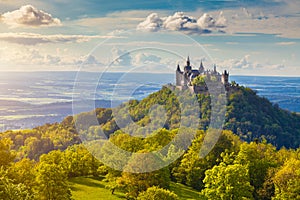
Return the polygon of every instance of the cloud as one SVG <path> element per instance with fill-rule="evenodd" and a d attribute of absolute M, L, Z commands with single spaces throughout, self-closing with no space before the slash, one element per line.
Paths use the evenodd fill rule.
<path fill-rule="evenodd" d="M 198 19 L 187 15 L 182 12 L 177 12 L 173 15 L 166 17 L 162 17 L 164 18 L 159 17 L 157 13 L 153 13 L 147 16 L 146 19 L 137 26 L 137 30 L 143 30 L 153 32 L 165 29 L 166 30 L 178 31 L 182 31 L 186 33 L 199 33 L 197 34 L 205 33 L 209 33 L 215 30 L 219 31 L 226 26 L 226 20 L 222 12 L 219 14 L 218 19 L 214 19 L 210 14 L 205 13 Z"/>
<path fill-rule="evenodd" d="M 218 63 L 218 65 L 224 68 L 231 70 L 260 70 L 265 69 L 276 70 L 280 70 L 285 68 L 286 67 L 282 64 L 273 64 L 267 63 L 263 64 L 256 62 L 251 61 L 250 59 L 250 55 L 245 55 L 243 58 L 239 59 L 229 59 Z"/>
<path fill-rule="evenodd" d="M 146 17 L 146 19 L 137 26 L 137 29 L 140 30 L 157 31 L 161 28 L 163 24 L 163 20 L 159 17 L 157 13 L 154 13 L 150 14 L 150 15 Z"/>
<path fill-rule="evenodd" d="M 55 54 L 51 54 L 43 52 L 38 49 L 34 48 L 29 48 L 25 47 L 25 48 L 16 49 L 13 51 L 8 51 L 8 49 L 0 49 L 0 65 L 4 65 L 6 68 L 10 66 L 14 68 L 19 67 L 24 68 L 21 70 L 27 69 L 36 68 L 37 66 L 38 70 L 43 70 L 44 66 L 46 70 L 53 69 L 57 69 L 59 70 L 69 68 L 73 70 L 82 65 L 85 69 L 89 69 L 92 67 L 98 67 L 104 66 L 95 56 L 91 55 L 80 55 L 74 56 L 73 54 L 59 53 L 59 51 Z"/>
<path fill-rule="evenodd" d="M 145 70 L 150 70 L 155 68 L 152 67 L 156 66 L 160 66 L 160 67 L 164 66 L 164 68 L 168 68 L 168 66 L 171 66 L 170 63 L 170 58 L 163 58 L 156 54 L 151 52 L 137 52 L 135 51 L 131 52 L 125 49 L 121 49 L 116 47 L 111 48 L 112 62 L 112 66 L 114 67 L 118 67 L 114 69 L 121 70 L 128 70 L 128 67 L 142 67 L 144 71 Z M 176 66 L 176 61 L 172 60 L 172 62 L 173 66 Z M 106 64 L 110 65 L 110 62 Z M 124 67 L 126 68 L 121 68 Z"/>
<path fill-rule="evenodd" d="M 254 33 L 271 34 L 275 34 L 281 37 L 292 38 L 299 38 L 300 22 L 299 14 L 284 12 L 282 11 L 286 9 L 285 3 L 281 7 L 272 7 L 272 10 L 268 7 L 263 7 L 232 9 L 223 10 L 223 16 L 230 20 L 227 21 L 224 30 L 228 33 L 234 34 L 235 33 Z M 298 8 L 299 11 L 299 5 Z"/>
<path fill-rule="evenodd" d="M 115 47 L 114 46 L 111 50 L 113 62 L 114 65 L 123 66 L 130 66 L 132 62 L 132 57 L 128 51 L 127 50 L 123 50 Z"/>
<path fill-rule="evenodd" d="M 25 5 L 20 8 L 20 9 L 9 12 L 7 12 L 1 15 L 1 21 L 8 25 L 12 27 L 27 26 L 33 27 L 48 26 L 58 26 L 62 25 L 60 20 L 57 18 L 53 18 L 50 14 L 36 8 L 31 5 Z"/>
<path fill-rule="evenodd" d="M 222 10 L 219 14 L 219 15 L 215 23 L 216 27 L 223 28 L 227 26 L 227 20 L 224 15 Z"/>
<path fill-rule="evenodd" d="M 15 43 L 25 45 L 33 45 L 45 43 L 64 43 L 75 42 L 79 43 L 83 42 L 87 42 L 92 39 L 109 38 L 116 37 L 114 36 L 97 36 L 77 35 L 64 35 L 60 34 L 56 35 L 44 35 L 32 33 L 0 33 L 0 40 L 12 43 Z"/>
<path fill-rule="evenodd" d="M 134 56 L 134 61 L 135 65 L 143 65 L 147 64 L 160 63 L 160 62 L 162 58 L 158 56 L 152 54 L 146 53 L 139 53 Z"/>
<path fill-rule="evenodd" d="M 296 44 L 296 42 L 278 42 L 280 43 L 276 43 L 276 45 L 285 46 L 287 46 Z"/>
<path fill-rule="evenodd" d="M 89 66 L 92 65 L 102 65 L 102 63 L 98 61 L 96 57 L 92 55 L 87 55 L 89 56 L 82 56 L 77 60 L 75 60 L 74 64 L 79 65 L 85 65 L 83 66 L 87 65 Z M 68 64 L 67 62 L 66 64 Z"/>

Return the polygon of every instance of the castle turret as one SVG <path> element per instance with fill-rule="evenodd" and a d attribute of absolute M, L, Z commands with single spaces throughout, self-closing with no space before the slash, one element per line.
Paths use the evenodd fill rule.
<path fill-rule="evenodd" d="M 222 83 L 225 85 L 227 85 L 229 81 L 229 71 L 228 73 L 226 69 L 222 75 Z"/>
<path fill-rule="evenodd" d="M 179 64 L 177 65 L 176 76 L 176 85 L 179 86 L 183 83 L 181 83 L 182 81 L 182 75 L 183 73 L 180 68 Z"/>
<path fill-rule="evenodd" d="M 184 68 L 184 73 L 191 73 L 189 72 L 193 69 L 192 68 L 190 64 L 190 60 L 188 55 L 186 65 Z"/>
<path fill-rule="evenodd" d="M 201 59 L 200 67 L 199 68 L 199 72 L 200 74 L 204 73 L 205 70 Z"/>

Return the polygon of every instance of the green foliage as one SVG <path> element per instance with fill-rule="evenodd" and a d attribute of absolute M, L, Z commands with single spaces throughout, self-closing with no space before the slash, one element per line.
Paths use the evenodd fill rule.
<path fill-rule="evenodd" d="M 205 82 L 207 77 L 204 75 L 203 76 L 199 76 L 195 77 L 192 81 L 192 85 L 195 86 L 205 86 Z"/>
<path fill-rule="evenodd" d="M 35 179 L 36 173 L 36 169 L 35 171 L 36 164 L 34 161 L 30 160 L 27 158 L 26 158 L 13 164 L 8 170 L 8 175 L 11 180 L 13 180 L 13 183 L 18 185 L 19 184 L 24 184 L 29 193 L 33 195 L 34 193 L 34 188 L 36 184 Z"/>
<path fill-rule="evenodd" d="M 1 140 L 0 141 L 0 167 L 7 167 L 11 164 L 15 157 L 15 153 L 12 151 L 11 150 L 12 141 L 9 139 L 3 139 Z"/>
<path fill-rule="evenodd" d="M 188 185 L 196 189 L 200 190 L 204 188 L 203 180 L 205 176 L 205 171 L 211 168 L 215 165 L 219 163 L 221 158 L 221 153 L 228 149 L 231 152 L 236 152 L 238 148 L 239 143 L 238 138 L 228 131 L 224 131 L 222 135 L 220 136 L 219 140 L 212 150 L 208 155 L 201 159 L 199 152 L 203 142 L 204 132 L 199 132 L 197 137 L 194 140 L 191 146 L 186 154 L 184 154 L 179 166 L 173 169 L 173 175 L 175 176 L 176 180 L 180 182 Z"/>
<path fill-rule="evenodd" d="M 211 116 L 211 97 L 206 94 L 191 95 L 187 97 L 185 104 L 186 109 L 180 109 L 182 97 L 178 96 L 168 87 L 164 87 L 159 91 L 140 101 L 132 100 L 113 109 L 98 108 L 93 111 L 67 117 L 60 123 L 48 124 L 30 130 L 8 131 L 0 134 L 0 165 L 2 169 L 0 176 L 0 199 L 71 199 L 70 187 L 67 183 L 68 178 L 83 176 L 105 176 L 105 183 L 96 184 L 101 190 L 94 189 L 98 191 L 109 191 L 118 195 L 122 191 L 135 198 L 139 195 L 146 194 L 147 189 L 153 186 L 158 186 L 164 188 L 177 188 L 174 192 L 182 199 L 190 198 L 176 190 L 180 187 L 171 183 L 170 179 L 200 190 L 203 198 L 214 199 L 260 199 L 264 200 L 279 199 L 299 199 L 300 171 L 299 160 L 300 150 L 284 149 L 276 150 L 283 146 L 290 148 L 299 147 L 300 141 L 299 115 L 279 109 L 277 105 L 272 105 L 267 99 L 258 97 L 255 92 L 250 89 L 233 84 L 228 92 L 228 101 L 225 128 L 217 143 L 209 154 L 201 159 L 199 155 Z M 157 156 L 146 160 L 141 156 L 134 161 L 130 159 L 124 161 L 124 154 L 112 150 L 111 145 L 113 144 L 126 151 L 144 153 L 160 150 L 176 138 L 179 145 L 188 143 L 192 135 L 188 128 L 184 129 L 184 137 L 176 137 L 178 133 L 178 128 L 183 121 L 189 124 L 199 124 L 199 130 L 190 147 L 186 152 L 172 144 L 166 150 L 164 157 Z M 169 166 L 153 172 L 132 174 L 128 172 L 134 169 L 146 169 L 156 161 L 164 161 L 172 158 L 184 152 L 180 158 Z M 139 128 L 135 129 L 130 126 L 126 126 L 120 130 L 112 113 L 116 111 L 121 115 L 120 120 L 126 122 L 128 110 L 131 118 Z M 107 155 L 100 160 L 112 162 L 125 167 L 125 172 L 117 171 L 101 164 L 91 153 L 98 155 Z M 166 112 L 166 119 L 162 129 L 153 130 L 162 120 L 152 116 L 159 111 L 152 108 L 158 105 L 162 105 Z M 199 119 L 190 117 L 194 108 L 193 100 L 197 96 L 200 111 Z M 98 152 L 97 146 L 79 144 L 82 140 L 89 141 L 99 141 L 103 148 Z M 156 188 L 154 193 L 166 190 Z M 110 138 L 110 143 L 104 142 L 106 137 Z M 250 142 L 249 144 L 239 140 L 238 135 L 242 140 Z M 119 197 L 110 195 L 113 200 Z M 75 183 L 76 187 L 81 184 Z"/>
<path fill-rule="evenodd" d="M 13 180 L 8 177 L 7 172 L 1 168 L 0 171 L 0 199 L 5 200 L 28 200 L 33 199 L 33 195 L 28 191 L 26 186 L 22 183 L 17 184 L 13 183 Z"/>
<path fill-rule="evenodd" d="M 88 177 L 77 177 L 75 178 L 71 178 L 69 181 L 70 184 L 72 189 L 72 198 L 75 200 L 97 200 L 101 199 L 110 200 L 125 199 L 126 195 L 122 192 L 120 190 L 116 190 L 113 195 L 107 188 L 107 184 L 109 184 L 104 178 L 104 180 L 96 178 Z M 172 182 L 171 181 L 170 190 L 171 192 L 175 193 L 178 197 L 180 199 L 199 199 L 199 193 L 196 191 L 184 185 Z"/>
<path fill-rule="evenodd" d="M 146 191 L 142 192 L 138 195 L 137 200 L 177 200 L 179 199 L 177 195 L 174 193 L 168 190 L 164 189 L 154 186 L 149 188 Z"/>
<path fill-rule="evenodd" d="M 205 178 L 203 181 L 205 184 L 205 189 L 201 191 L 203 195 L 208 199 L 232 200 L 253 199 L 252 194 L 253 188 L 250 184 L 250 179 L 247 167 L 239 164 L 227 165 L 224 163 L 220 163 L 220 165 L 215 165 L 212 169 L 205 171 Z"/>
<path fill-rule="evenodd" d="M 276 156 L 276 152 L 275 147 L 269 144 L 259 143 L 257 144 L 253 142 L 249 144 L 245 143 L 244 143 L 240 146 L 240 150 L 237 156 L 236 155 L 235 163 L 240 164 L 241 164 L 248 167 L 249 172 L 251 185 L 255 188 L 253 195 L 256 199 L 260 198 L 258 193 L 257 195 L 257 193 L 261 188 L 262 190 L 263 185 L 265 182 L 268 175 L 268 171 L 272 168 L 276 167 L 277 165 Z"/>
<path fill-rule="evenodd" d="M 117 180 L 119 187 L 125 189 L 126 192 L 128 197 L 137 197 L 139 193 L 145 191 L 150 187 L 154 186 L 158 186 L 164 188 L 169 188 L 170 180 L 170 173 L 167 167 L 159 170 L 151 172 L 145 173 L 135 173 L 123 172 L 121 177 Z"/>
<path fill-rule="evenodd" d="M 75 145 L 68 147 L 69 148 L 65 150 L 63 157 L 63 166 L 65 167 L 68 174 L 68 177 L 72 177 L 85 176 L 90 175 L 97 176 L 98 172 L 97 171 L 99 167 L 101 164 L 87 149 L 84 145 L 80 144 L 81 145 Z"/>
<path fill-rule="evenodd" d="M 249 142 L 257 139 L 261 139 L 265 138 L 268 142 L 279 148 L 283 146 L 290 148 L 297 148 L 300 144 L 300 129 L 299 127 L 300 119 L 299 115 L 281 109 L 271 103 L 265 98 L 257 96 L 255 92 L 249 88 L 234 86 L 228 93 L 228 97 L 229 103 L 227 108 L 225 128 L 231 130 L 245 140 Z"/>
<path fill-rule="evenodd" d="M 71 191 L 67 181 L 67 176 L 63 169 L 58 165 L 54 164 L 49 164 L 45 162 L 41 162 L 37 168 L 37 172 L 36 181 L 37 182 L 36 191 L 38 198 L 39 199 L 43 200 L 56 199 L 66 200 L 71 199 Z"/>
<path fill-rule="evenodd" d="M 288 200 L 293 199 L 297 200 L 300 199 L 300 160 L 298 159 L 290 158 L 292 159 L 287 160 L 284 164 L 275 175 L 273 179 L 274 180 L 275 188 L 275 195 L 274 200 Z"/>

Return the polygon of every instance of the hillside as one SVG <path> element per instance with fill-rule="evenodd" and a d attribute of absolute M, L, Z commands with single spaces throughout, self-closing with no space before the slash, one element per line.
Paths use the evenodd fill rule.
<path fill-rule="evenodd" d="M 237 135 L 243 140 L 248 142 L 253 141 L 261 141 L 266 140 L 278 148 L 284 147 L 289 148 L 298 148 L 300 144 L 300 116 L 295 113 L 280 109 L 278 105 L 274 105 L 264 98 L 260 97 L 252 89 L 236 86 L 227 93 L 228 99 L 226 118 L 224 125 L 224 130 L 230 130 Z M 15 141 L 12 148 L 17 151 L 22 150 L 19 154 L 24 155 L 31 159 L 38 159 L 40 155 L 47 153 L 54 149 L 65 150 L 68 146 L 81 143 L 81 140 L 95 139 L 99 139 L 103 138 L 102 131 L 108 136 L 118 130 L 119 128 L 113 115 L 115 114 L 111 108 L 97 108 L 96 110 L 79 114 L 74 117 L 70 116 L 66 117 L 61 123 L 47 124 L 30 130 L 8 131 L 0 134 L 1 138 L 9 138 Z M 119 106 L 115 110 L 119 115 L 129 117 L 125 114 L 129 112 L 132 119 L 138 126 L 135 134 L 142 134 L 149 131 L 150 126 L 150 133 L 159 127 L 163 127 L 170 130 L 178 128 L 181 120 L 188 120 L 194 123 L 193 119 L 189 119 L 188 116 L 181 116 L 178 100 L 172 91 L 167 87 L 163 87 L 162 89 L 152 94 L 140 101 L 132 100 Z M 209 124 L 210 114 L 210 95 L 198 94 L 197 98 L 199 103 L 201 114 L 199 128 L 205 130 Z M 157 125 L 156 119 L 149 116 L 149 110 L 156 104 L 163 105 L 166 112 L 166 123 Z M 131 134 L 130 126 L 121 128 Z M 21 147 L 26 144 L 33 146 L 26 149 Z M 74 126 L 76 120 L 78 126 Z M 95 114 L 97 121 L 95 122 Z"/>
<path fill-rule="evenodd" d="M 125 194 L 121 192 L 117 192 L 113 195 L 112 195 L 110 190 L 106 188 L 106 187 L 108 183 L 102 180 L 99 180 L 99 178 L 87 177 L 76 177 L 69 180 L 71 186 L 73 199 L 76 200 L 97 200 L 101 199 L 110 200 L 126 199 L 126 195 Z M 170 190 L 177 194 L 180 199 L 184 199 L 193 200 L 199 199 L 199 192 L 191 188 L 181 184 L 172 182 L 170 185 Z"/>
<path fill-rule="evenodd" d="M 226 116 L 223 129 L 232 131 L 236 134 L 243 140 L 250 142 L 256 140 L 266 140 L 278 148 L 284 147 L 289 148 L 297 148 L 300 144 L 300 115 L 279 108 L 279 106 L 273 104 L 265 98 L 259 96 L 252 89 L 234 85 L 227 93 L 228 100 Z M 141 101 L 133 100 L 123 104 L 114 112 L 110 109 L 96 109 L 95 112 L 83 113 L 77 116 L 78 128 L 84 131 L 88 127 L 82 127 L 82 123 L 86 126 L 92 125 L 93 129 L 89 129 L 90 133 L 85 133 L 80 135 L 97 135 L 94 124 L 90 124 L 88 120 L 96 114 L 99 124 L 107 136 L 120 128 L 116 125 L 122 121 L 127 119 L 126 113 L 130 112 L 130 116 L 135 123 L 140 127 L 134 130 L 140 134 L 144 134 L 151 125 L 159 123 L 159 119 L 153 118 L 149 115 L 149 110 L 151 111 L 153 105 L 163 105 L 166 112 L 166 121 L 162 126 L 167 129 L 179 128 L 181 120 L 185 120 L 184 117 L 188 117 L 188 115 L 181 116 L 180 104 L 175 94 L 167 87 L 163 87 L 161 90 L 150 95 Z M 209 124 L 211 112 L 210 96 L 206 94 L 198 94 L 197 97 L 200 108 L 200 120 L 199 129 L 206 130 Z M 130 133 L 130 125 L 122 127 L 122 131 Z M 117 122 L 113 116 L 116 112 L 121 118 Z M 188 119 L 193 123 L 193 119 Z M 193 109 L 192 105 L 189 109 Z"/>
<path fill-rule="evenodd" d="M 141 101 L 132 100 L 113 109 L 107 108 L 97 108 L 96 110 L 65 118 L 61 123 L 47 124 L 30 130 L 8 131 L 0 134 L 0 199 L 63 199 L 67 200 L 88 198 L 103 199 L 109 196 L 113 199 L 123 198 L 134 199 L 146 199 L 156 194 L 173 200 L 184 199 L 222 199 L 256 199 L 260 200 L 283 199 L 299 199 L 300 173 L 299 149 L 292 149 L 299 146 L 299 116 L 281 109 L 267 100 L 258 96 L 249 88 L 234 86 L 229 90 L 226 117 L 223 130 L 217 142 L 205 157 L 200 157 L 199 153 L 207 137 L 211 109 L 210 102 L 210 96 L 206 94 L 191 95 L 187 97 L 186 109 L 177 109 L 182 103 L 168 87 L 164 87 Z M 112 150 L 110 143 L 128 152 L 136 152 L 140 155 L 149 152 L 158 152 L 163 147 L 164 151 L 156 157 L 145 160 L 141 157 L 127 159 L 122 152 Z M 127 169 L 148 169 L 158 163 L 168 163 L 157 169 L 139 173 L 131 173 L 127 171 L 120 171 L 116 166 L 123 166 Z M 184 128 L 183 135 L 178 128 L 181 121 L 195 123 L 200 118 L 197 132 L 190 128 Z M 155 117 L 156 110 L 153 105 L 164 105 L 166 116 Z M 188 149 L 183 149 L 179 146 L 169 145 L 175 138 L 180 144 L 192 139 Z M 199 105 L 200 114 L 196 119 L 189 115 Z M 128 111 L 137 127 L 125 123 L 128 118 Z M 104 142 L 100 129 L 104 131 L 110 142 Z M 137 136 L 147 133 L 146 137 L 133 137 L 129 133 L 134 130 Z M 96 139 L 99 143 L 80 143 Z M 118 124 L 114 116 L 117 112 L 119 116 Z M 159 124 L 161 118 L 166 119 L 164 124 Z M 196 99 L 196 105 L 192 104 L 191 99 Z M 165 128 L 153 130 L 161 125 Z M 121 131 L 118 125 L 125 125 Z M 282 145 L 290 149 L 283 148 L 278 150 Z M 164 199 L 155 196 L 155 200 Z M 112 167 L 110 163 L 118 163 Z M 268 141 L 276 145 L 269 144 Z M 99 155 L 107 157 L 97 157 Z"/>

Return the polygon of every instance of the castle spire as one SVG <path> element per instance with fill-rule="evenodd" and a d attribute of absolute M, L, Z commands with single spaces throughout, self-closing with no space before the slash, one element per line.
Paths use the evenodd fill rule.
<path fill-rule="evenodd" d="M 187 66 L 190 66 L 190 59 L 188 55 L 187 60 Z"/>
<path fill-rule="evenodd" d="M 180 68 L 179 63 L 177 66 L 177 71 L 181 71 Z"/>
<path fill-rule="evenodd" d="M 202 73 L 204 72 L 204 68 L 203 63 L 201 58 L 200 68 L 199 66 L 199 72 Z"/>

